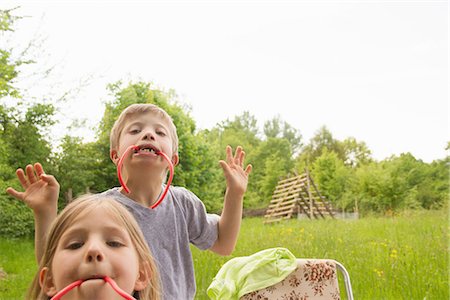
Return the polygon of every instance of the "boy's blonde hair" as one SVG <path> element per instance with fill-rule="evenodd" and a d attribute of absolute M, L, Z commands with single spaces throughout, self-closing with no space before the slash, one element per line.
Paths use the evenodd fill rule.
<path fill-rule="evenodd" d="M 157 105 L 147 103 L 145 104 L 133 104 L 124 109 L 119 116 L 111 130 L 110 137 L 110 151 L 117 150 L 119 145 L 121 134 L 126 122 L 135 115 L 147 113 L 154 113 L 168 123 L 169 127 L 169 131 L 172 141 L 173 154 L 178 153 L 178 138 L 177 131 L 172 119 L 168 113 Z"/>
<path fill-rule="evenodd" d="M 149 278 L 149 283 L 146 288 L 138 292 L 139 300 L 151 300 L 160 299 L 160 287 L 159 276 L 156 265 L 142 232 L 134 218 L 128 210 L 114 199 L 106 197 L 101 197 L 94 195 L 85 195 L 67 205 L 64 209 L 53 222 L 47 237 L 44 254 L 41 260 L 38 271 L 30 287 L 27 295 L 27 299 L 38 300 L 48 300 L 49 298 L 40 287 L 39 280 L 39 271 L 46 267 L 50 269 L 49 273 L 52 273 L 51 267 L 58 243 L 66 230 L 70 228 L 77 218 L 84 216 L 93 210 L 99 208 L 106 210 L 129 234 L 133 245 L 137 253 L 139 264 L 144 266 Z"/>

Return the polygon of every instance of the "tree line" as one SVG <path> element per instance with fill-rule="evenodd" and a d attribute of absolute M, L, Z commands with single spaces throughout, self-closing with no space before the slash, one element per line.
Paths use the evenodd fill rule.
<path fill-rule="evenodd" d="M 426 163 L 409 153 L 394 155 L 381 161 L 373 160 L 370 150 L 364 142 L 350 137 L 343 140 L 335 139 L 328 128 L 322 126 L 309 141 L 304 141 L 300 131 L 278 116 L 264 123 L 261 129 L 254 115 L 248 112 L 223 121 L 209 129 L 198 129 L 187 105 L 179 102 L 174 91 L 165 91 L 156 87 L 150 82 L 114 82 L 107 86 L 111 100 L 105 104 L 103 117 L 97 127 L 94 141 L 86 142 L 79 137 L 68 134 L 63 137 L 57 149 L 53 149 L 49 136 L 52 126 L 57 126 L 55 119 L 58 113 L 53 102 L 46 99 L 31 102 L 17 86 L 21 66 L 34 63 L 24 57 L 12 58 L 13 49 L 3 47 L 0 51 L 0 147 L 0 188 L 4 191 L 9 186 L 22 189 L 14 174 L 16 169 L 40 161 L 47 173 L 55 175 L 61 186 L 59 206 L 64 207 L 70 194 L 75 196 L 88 192 L 101 192 L 119 184 L 116 175 L 116 169 L 109 157 L 109 132 L 115 120 L 123 109 L 133 103 L 153 103 L 165 109 L 172 117 L 178 131 L 180 164 L 175 168 L 173 184 L 187 187 L 200 197 L 210 212 L 221 212 L 225 182 L 218 161 L 224 158 L 226 145 L 237 146 L 242 144 L 247 154 L 246 161 L 254 166 L 244 201 L 245 208 L 262 208 L 267 206 L 278 181 L 282 178 L 308 169 L 321 192 L 336 208 L 347 211 L 359 210 L 360 214 L 373 213 L 393 213 L 405 209 L 438 209 L 447 205 L 449 185 L 449 156 Z M 33 217 L 31 211 L 22 203 L 12 199 L 3 191 L 0 195 L 0 235 L 13 236 L 30 235 L 33 231 Z M 0 35 L 11 33 L 18 18 L 3 9 L 0 13 Z"/>

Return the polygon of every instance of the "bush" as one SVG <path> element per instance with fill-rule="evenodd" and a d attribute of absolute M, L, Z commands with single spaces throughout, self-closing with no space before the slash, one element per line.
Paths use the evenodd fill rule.
<path fill-rule="evenodd" d="M 34 217 L 31 209 L 29 208 L 22 202 L 14 199 L 8 195 L 3 193 L 0 196 L 0 236 L 7 237 L 21 237 L 32 236 L 34 232 Z M 7 183 L 0 181 L 0 187 L 3 192 L 8 185 Z"/>

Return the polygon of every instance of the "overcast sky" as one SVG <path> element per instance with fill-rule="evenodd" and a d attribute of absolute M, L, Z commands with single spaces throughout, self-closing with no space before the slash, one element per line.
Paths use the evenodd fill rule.
<path fill-rule="evenodd" d="M 0 8 L 20 7 L 14 14 L 30 16 L 17 22 L 16 42 L 29 39 L 37 33 L 44 37 L 45 61 L 58 65 L 58 78 L 61 89 L 73 86 L 82 79 L 91 76 L 90 84 L 65 104 L 62 112 L 63 120 L 55 135 L 67 132 L 64 124 L 75 118 L 87 118 L 89 126 L 95 126 L 103 115 L 103 104 L 108 98 L 105 85 L 120 79 L 151 81 L 161 88 L 176 90 L 180 101 L 191 106 L 193 116 L 199 128 L 210 128 L 222 121 L 248 111 L 257 118 L 261 129 L 264 122 L 277 116 L 299 130 L 306 143 L 321 126 L 326 126 L 337 139 L 352 137 L 367 144 L 376 160 L 409 151 L 417 158 L 427 162 L 444 157 L 446 144 L 449 140 L 448 1 L 5 1 Z M 94 130 L 86 129 L 81 133 L 91 139 Z"/>

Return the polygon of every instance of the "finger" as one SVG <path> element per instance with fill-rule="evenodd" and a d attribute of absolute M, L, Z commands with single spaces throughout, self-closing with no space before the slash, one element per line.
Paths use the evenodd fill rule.
<path fill-rule="evenodd" d="M 23 169 L 20 168 L 16 170 L 16 175 L 23 188 L 25 189 L 27 188 L 29 184 L 27 178 L 26 180 L 25 174 L 23 170 Z"/>
<path fill-rule="evenodd" d="M 39 179 L 41 176 L 41 175 L 45 174 L 45 173 L 41 164 L 39 163 L 35 163 L 34 166 L 34 168 Z"/>
<path fill-rule="evenodd" d="M 44 173 L 44 174 L 41 175 L 41 179 L 48 184 L 52 186 L 59 186 L 59 184 L 55 178 L 54 176 L 50 175 L 48 175 Z"/>
<path fill-rule="evenodd" d="M 225 161 L 221 160 L 220 159 L 219 163 L 222 168 L 224 172 L 225 173 L 226 173 L 230 172 L 230 168 L 228 164 Z"/>
<path fill-rule="evenodd" d="M 31 184 L 35 183 L 37 180 L 36 176 L 34 172 L 33 166 L 31 165 L 27 165 L 25 170 L 26 172 L 26 174 L 30 183 Z"/>
<path fill-rule="evenodd" d="M 239 165 L 240 163 L 240 159 L 242 151 L 242 147 L 240 146 L 239 145 L 236 149 L 235 155 L 234 159 L 235 163 Z"/>
<path fill-rule="evenodd" d="M 23 200 L 23 195 L 24 193 L 16 191 L 14 188 L 13 188 L 10 187 L 6 189 L 6 192 L 10 195 L 18 199 L 19 199 Z"/>
<path fill-rule="evenodd" d="M 247 165 L 247 166 L 245 170 L 246 175 L 248 176 L 251 172 L 253 168 L 251 164 Z"/>
<path fill-rule="evenodd" d="M 239 164 L 242 168 L 243 166 L 243 165 L 245 158 L 245 151 L 241 151 L 241 153 L 239 159 Z"/>
<path fill-rule="evenodd" d="M 226 148 L 226 158 L 228 163 L 232 163 L 233 161 L 232 150 L 231 146 L 228 145 Z"/>

